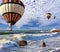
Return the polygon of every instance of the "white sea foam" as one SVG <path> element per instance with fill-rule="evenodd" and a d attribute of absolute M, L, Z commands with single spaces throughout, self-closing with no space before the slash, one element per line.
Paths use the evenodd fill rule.
<path fill-rule="evenodd" d="M 19 35 L 16 34 L 14 35 L 7 40 L 8 39 L 1 39 L 0 42 L 1 40 L 0 48 L 0 52 L 21 52 L 19 51 L 24 52 L 53 52 L 57 51 L 55 52 L 60 51 L 60 36 L 55 38 L 54 37 L 43 40 L 42 41 L 38 40 L 33 40 L 35 41 L 31 40 L 27 40 L 28 44 L 28 45 L 24 47 L 20 47 L 18 44 L 18 40 L 23 40 L 22 36 L 23 37 L 27 36 L 26 35 L 22 35 L 18 34 Z M 41 45 L 43 41 L 46 43 L 46 47 L 42 47 L 42 45 Z M 11 41 L 11 39 L 12 39 L 12 40 Z"/>

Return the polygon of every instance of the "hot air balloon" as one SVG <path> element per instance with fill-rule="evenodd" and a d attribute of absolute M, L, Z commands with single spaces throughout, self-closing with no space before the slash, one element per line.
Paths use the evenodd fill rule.
<path fill-rule="evenodd" d="M 54 20 L 56 17 L 57 16 L 54 16 Z"/>
<path fill-rule="evenodd" d="M 46 13 L 47 20 L 48 19 L 50 19 L 52 14 L 50 13 Z"/>
<path fill-rule="evenodd" d="M 0 14 L 2 14 L 7 23 L 10 25 L 10 29 L 12 30 L 12 25 L 13 25 L 21 18 L 24 13 L 25 6 L 24 5 L 20 0 L 2 0 L 2 2 L 0 6 Z"/>

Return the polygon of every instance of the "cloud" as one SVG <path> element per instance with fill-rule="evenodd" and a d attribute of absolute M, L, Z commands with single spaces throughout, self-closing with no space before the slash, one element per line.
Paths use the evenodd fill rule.
<path fill-rule="evenodd" d="M 48 26 L 54 24 L 54 23 L 58 23 L 59 19 L 60 20 L 59 16 L 60 18 L 60 12 L 59 14 L 60 10 L 59 11 L 60 7 L 60 0 L 22 0 L 22 1 L 25 5 L 25 12 L 22 18 L 19 22 L 16 23 L 16 27 L 18 28 L 20 28 L 25 25 L 28 25 L 29 24 L 30 25 L 32 24 L 28 22 L 32 21 L 29 19 L 34 19 L 32 20 L 37 19 L 38 16 L 38 22 L 42 24 L 39 24 L 40 27 L 44 26 Z M 52 13 L 52 16 L 50 20 L 47 19 L 45 15 L 46 15 L 47 11 L 48 12 Z M 53 19 L 54 16 L 56 16 L 56 19 Z M 18 27 L 17 26 L 18 24 Z M 29 26 L 27 26 L 27 27 L 28 27 Z M 33 28 L 33 27 L 32 26 L 32 28 Z M 37 28 L 38 28 L 38 27 L 37 26 Z"/>

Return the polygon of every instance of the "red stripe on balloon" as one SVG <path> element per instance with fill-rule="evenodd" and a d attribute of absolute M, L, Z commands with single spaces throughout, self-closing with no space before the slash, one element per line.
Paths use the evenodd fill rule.
<path fill-rule="evenodd" d="M 17 22 L 17 19 L 20 17 L 18 16 L 17 16 L 15 22 Z"/>
<path fill-rule="evenodd" d="M 5 20 L 8 21 L 6 15 L 3 15 Z"/>
<path fill-rule="evenodd" d="M 15 14 L 14 19 L 15 22 L 17 16 L 19 15 Z"/>

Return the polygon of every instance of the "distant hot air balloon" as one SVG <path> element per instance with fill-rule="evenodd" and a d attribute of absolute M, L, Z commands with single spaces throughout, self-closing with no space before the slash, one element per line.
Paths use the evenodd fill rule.
<path fill-rule="evenodd" d="M 48 19 L 50 19 L 52 14 L 50 13 L 46 13 L 47 20 Z"/>
<path fill-rule="evenodd" d="M 3 16 L 7 23 L 9 23 L 9 24 L 11 28 L 12 31 L 12 25 L 14 25 L 22 16 L 24 12 L 25 7 L 23 3 L 19 0 L 2 0 L 2 4 L 0 6 L 0 12 Z"/>
<path fill-rule="evenodd" d="M 54 20 L 56 17 L 57 16 L 54 16 Z"/>

